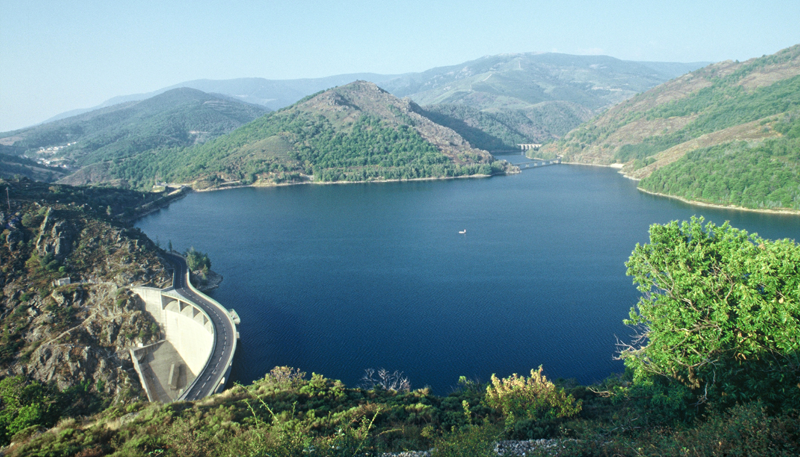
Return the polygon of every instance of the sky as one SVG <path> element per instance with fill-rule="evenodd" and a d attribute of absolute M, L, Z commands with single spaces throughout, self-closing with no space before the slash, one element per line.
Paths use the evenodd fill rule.
<path fill-rule="evenodd" d="M 189 80 L 258 77 L 270 79 L 310 78 L 364 72 L 395 74 L 420 71 L 502 53 L 545 52 L 607 55 L 625 60 L 686 62 L 740 60 L 767 55 L 800 42 L 800 0 L 725 0 L 658 1 L 554 0 L 491 1 L 407 0 L 400 2 L 363 1 L 249 0 L 138 1 L 74 0 L 1 0 L 0 13 L 0 132 L 32 125 L 69 110 L 95 106 L 115 96 L 148 92 Z"/>

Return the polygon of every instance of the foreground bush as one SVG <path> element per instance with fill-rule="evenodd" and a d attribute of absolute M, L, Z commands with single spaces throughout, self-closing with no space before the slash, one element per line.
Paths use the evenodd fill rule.
<path fill-rule="evenodd" d="M 574 416 L 581 411 L 581 401 L 576 402 L 572 395 L 567 395 L 563 389 L 557 387 L 542 374 L 543 369 L 540 365 L 539 370 L 531 370 L 531 378 L 520 377 L 515 373 L 511 377 L 500 379 L 492 374 L 491 385 L 487 387 L 486 396 L 486 402 L 490 407 L 501 410 L 509 424 L 521 419 L 528 419 L 538 421 L 546 421 Z"/>
<path fill-rule="evenodd" d="M 642 383 L 656 375 L 676 380 L 692 390 L 698 403 L 721 402 L 728 405 L 760 399 L 772 408 L 800 407 L 800 389 L 797 382 L 800 377 L 800 246 L 791 240 L 769 241 L 725 224 L 720 227 L 694 218 L 690 222 L 653 225 L 650 230 L 650 243 L 636 247 L 626 265 L 643 295 L 625 323 L 641 329 L 640 339 L 620 353 L 626 365 L 634 371 L 634 382 Z"/>

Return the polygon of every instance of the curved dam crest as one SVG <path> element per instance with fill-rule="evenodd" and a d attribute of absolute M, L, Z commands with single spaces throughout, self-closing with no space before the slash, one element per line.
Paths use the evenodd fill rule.
<path fill-rule="evenodd" d="M 229 377 L 237 342 L 239 336 L 236 326 L 239 322 L 238 315 L 200 292 L 191 285 L 184 258 L 169 253 L 170 258 L 178 267 L 175 272 L 173 287 L 166 289 L 139 286 L 130 288 L 144 301 L 144 308 L 156 321 L 164 333 L 165 339 L 156 343 L 130 350 L 134 366 L 150 401 L 194 400 L 222 391 Z"/>

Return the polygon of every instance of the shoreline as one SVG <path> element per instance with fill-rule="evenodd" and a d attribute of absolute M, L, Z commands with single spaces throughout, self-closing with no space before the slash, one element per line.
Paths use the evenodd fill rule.
<path fill-rule="evenodd" d="M 280 187 L 300 185 L 336 185 L 357 184 L 380 183 L 405 182 L 426 181 L 460 179 L 481 178 L 489 178 L 495 176 L 507 176 L 521 173 L 518 171 L 514 173 L 482 174 L 461 176 L 445 177 L 434 177 L 403 179 L 389 180 L 349 181 L 316 182 L 310 181 L 302 182 L 280 183 L 275 183 L 259 185 L 255 184 L 230 186 L 200 189 L 195 189 L 187 184 L 181 184 L 180 192 L 173 195 L 165 196 L 159 201 L 152 202 L 153 206 L 143 212 L 137 213 L 129 219 L 125 219 L 126 222 L 133 224 L 140 219 L 148 215 L 167 207 L 174 201 L 181 199 L 191 192 L 197 192 L 199 193 L 221 191 L 232 189 L 247 188 L 261 188 Z"/>
<path fill-rule="evenodd" d="M 683 197 L 654 192 L 643 189 L 637 186 L 637 190 L 646 194 L 678 200 L 691 205 L 697 206 L 731 210 L 780 215 L 800 216 L 800 210 L 782 209 L 783 210 L 769 209 L 757 209 L 731 205 L 723 205 L 690 200 Z"/>
<path fill-rule="evenodd" d="M 242 188 L 261 188 L 280 187 L 300 185 L 336 185 L 359 184 L 382 183 L 407 182 L 414 182 L 444 180 L 480 178 L 487 178 L 497 176 L 507 176 L 520 173 L 479 174 L 462 176 L 428 177 L 422 178 L 398 179 L 364 180 L 366 181 L 332 181 L 316 182 L 312 181 L 284 183 L 256 184 L 230 186 L 201 189 L 192 189 L 189 185 L 184 185 L 193 192 L 211 192 Z"/>
<path fill-rule="evenodd" d="M 171 202 L 186 196 L 190 192 L 211 192 L 250 187 L 257 188 L 279 187 L 301 185 L 334 185 L 357 184 L 428 181 L 479 178 L 487 178 L 497 176 L 507 176 L 521 173 L 504 173 L 485 175 L 486 174 L 449 177 L 434 177 L 403 179 L 383 180 L 314 182 L 310 181 L 303 182 L 277 183 L 259 185 L 255 184 L 220 187 L 204 189 L 194 189 L 187 185 L 184 185 L 185 190 L 176 198 L 169 199 L 157 207 L 153 208 L 142 214 L 136 215 L 130 222 L 134 222 L 144 216 L 168 206 Z M 778 215 L 800 216 L 800 210 L 782 209 L 760 209 L 729 205 L 723 205 L 691 200 L 678 196 L 649 191 L 637 186 L 638 191 L 651 195 L 678 200 L 684 203 L 695 206 Z M 626 179 L 637 182 L 641 180 L 627 175 L 621 171 L 625 164 L 611 164 L 607 165 L 575 162 L 562 162 L 560 164 L 587 166 L 617 169 L 619 174 Z"/>
<path fill-rule="evenodd" d="M 732 205 L 725 205 L 703 202 L 694 200 L 690 200 L 684 197 L 677 196 L 650 191 L 643 189 L 637 185 L 637 190 L 650 195 L 678 200 L 689 205 L 721 209 L 769 214 L 781 215 L 800 216 L 800 210 L 784 209 L 766 209 L 750 208 Z M 641 180 L 627 175 L 622 171 L 624 164 L 610 164 L 606 165 L 575 162 L 562 162 L 562 164 L 571 165 L 579 165 L 618 169 L 618 173 L 627 179 L 637 182 Z"/>

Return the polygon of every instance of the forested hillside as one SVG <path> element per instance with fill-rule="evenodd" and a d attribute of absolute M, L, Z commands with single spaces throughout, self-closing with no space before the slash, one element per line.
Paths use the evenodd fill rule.
<path fill-rule="evenodd" d="M 620 104 L 599 117 L 569 133 L 564 140 L 547 145 L 542 154 L 563 155 L 565 161 L 596 164 L 624 164 L 623 172 L 642 181 L 639 186 L 646 190 L 709 203 L 759 209 L 800 209 L 798 182 L 797 127 L 800 114 L 800 44 L 771 55 L 741 63 L 728 61 L 711 65 L 648 91 Z"/>
<path fill-rule="evenodd" d="M 111 166 L 108 173 L 144 188 L 156 178 L 174 182 L 192 183 L 196 187 L 218 186 L 222 184 L 268 184 L 313 181 L 321 182 L 386 180 L 483 175 L 513 171 L 505 162 L 497 162 L 485 151 L 474 148 L 454 131 L 433 122 L 424 116 L 424 111 L 411 102 L 397 99 L 371 83 L 360 81 L 314 95 L 288 108 L 267 115 L 224 136 L 197 147 L 170 150 L 157 154 L 143 155 Z"/>
<path fill-rule="evenodd" d="M 170 91 L 140 102 L 129 102 L 27 129 L 3 133 L 0 139 L 0 151 L 10 155 L 25 155 L 33 159 L 47 160 L 50 164 L 67 166 L 71 172 L 100 163 L 123 160 L 141 153 L 173 147 L 183 147 L 202 143 L 234 129 L 264 114 L 267 110 L 259 106 L 246 104 L 221 96 L 210 95 L 196 90 L 184 88 Z M 95 182 L 85 178 L 89 174 L 85 172 L 66 182 L 74 184 L 82 184 Z"/>
<path fill-rule="evenodd" d="M 16 176 L 21 176 L 40 181 L 51 182 L 64 176 L 66 171 L 55 167 L 49 167 L 39 164 L 34 161 L 23 157 L 4 154 L 0 153 L 0 178 L 12 178 Z"/>
<path fill-rule="evenodd" d="M 355 74 L 292 80 L 270 80 L 262 78 L 243 78 L 227 80 L 200 80 L 188 81 L 153 92 L 115 97 L 94 109 L 144 100 L 177 88 L 191 88 L 274 109 L 284 108 L 313 93 L 359 80 L 374 82 L 397 97 L 409 97 L 437 118 L 436 122 L 454 129 L 477 148 L 489 150 L 514 148 L 519 143 L 541 142 L 562 137 L 570 130 L 599 112 L 637 93 L 701 67 L 702 63 L 673 63 L 624 61 L 605 56 L 576 56 L 553 53 L 523 53 L 488 56 L 456 65 L 434 68 L 424 72 L 399 75 Z M 85 113 L 91 110 L 77 110 L 54 117 L 52 121 Z"/>

